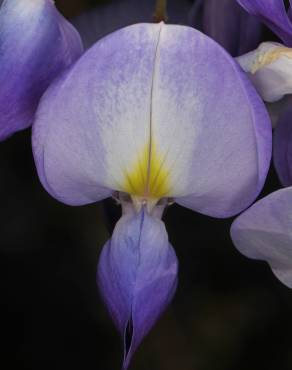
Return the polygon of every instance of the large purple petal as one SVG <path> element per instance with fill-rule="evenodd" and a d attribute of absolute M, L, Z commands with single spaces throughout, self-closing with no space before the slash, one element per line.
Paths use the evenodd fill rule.
<path fill-rule="evenodd" d="M 106 37 L 85 53 L 67 74 L 48 90 L 42 100 L 36 116 L 33 133 L 33 148 L 40 178 L 47 189 L 53 196 L 69 204 L 82 204 L 99 200 L 109 195 L 111 190 L 121 191 L 136 196 L 155 198 L 175 197 L 178 203 L 213 216 L 226 217 L 239 212 L 250 204 L 261 190 L 268 169 L 271 153 L 271 125 L 263 103 L 235 61 L 216 43 L 201 33 L 189 27 L 160 24 L 141 24 L 128 27 Z"/>
<path fill-rule="evenodd" d="M 236 0 L 245 10 L 251 14 L 256 16 L 264 23 L 288 46 L 292 46 L 292 25 L 287 13 L 283 0 Z"/>
<path fill-rule="evenodd" d="M 4 0 L 0 10 L 0 89 L 0 140 L 4 139 L 15 132 L 25 128 L 32 124 L 33 118 L 39 99 L 53 79 L 79 57 L 83 50 L 80 38 L 76 30 L 58 12 L 51 0 Z"/>
<path fill-rule="evenodd" d="M 292 186 L 292 108 L 290 105 L 284 112 L 281 116 L 277 125 L 274 131 L 273 142 L 273 158 L 275 167 L 279 178 L 281 182 L 285 186 Z"/>
<path fill-rule="evenodd" d="M 33 129 L 33 149 L 39 175 L 43 184 L 50 193 L 58 199 L 71 205 L 90 203 L 110 196 L 113 190 L 123 190 L 124 183 L 131 164 L 146 147 L 149 138 L 150 96 L 156 45 L 160 26 L 141 24 L 123 29 L 104 38 L 84 54 L 68 73 L 46 92 L 39 107 Z"/>
<path fill-rule="evenodd" d="M 124 356 L 123 369 L 127 368 L 134 352 L 144 337 L 149 331 L 170 302 L 175 292 L 177 281 L 177 275 L 178 265 L 176 256 L 172 247 L 169 243 L 165 227 L 162 221 L 149 215 L 143 209 L 139 214 L 123 216 L 116 226 L 111 240 L 107 242 L 102 251 L 98 267 L 97 279 L 101 294 L 112 318 L 116 325 L 124 341 Z"/>
<path fill-rule="evenodd" d="M 106 35 L 123 27 L 137 23 L 146 22 L 153 22 L 156 0 L 133 0 L 113 0 L 105 4 L 101 4 L 92 10 L 82 14 L 73 20 L 73 23 L 81 35 L 84 44 L 86 48 L 90 47 L 98 40 Z M 167 14 L 168 22 L 172 24 L 188 24 L 188 17 L 191 6 L 189 0 L 167 0 Z"/>
<path fill-rule="evenodd" d="M 292 222 L 292 186 L 275 192 L 257 202 L 234 221 L 231 228 L 231 236 L 236 247 L 241 253 L 250 258 L 262 260 L 268 262 L 272 270 L 279 280 L 292 289 L 292 230 L 291 226 Z"/>
<path fill-rule="evenodd" d="M 185 161 L 176 160 L 180 165 L 178 171 L 180 184 L 184 186 L 185 197 L 176 196 L 175 200 L 180 204 L 202 213 L 216 217 L 228 217 L 239 212 L 248 206 L 256 197 L 262 188 L 269 166 L 271 154 L 271 131 L 270 122 L 264 105 L 245 75 L 238 68 L 236 63 L 215 43 L 208 38 L 195 32 L 192 42 L 191 35 L 183 41 L 177 47 L 169 41 L 164 50 L 164 60 L 170 63 L 165 62 L 162 82 L 174 80 L 171 86 L 174 92 L 173 99 L 169 99 L 170 107 L 178 107 L 194 117 L 194 121 L 190 120 L 189 127 L 180 123 L 185 116 L 181 114 L 181 119 L 177 119 L 177 127 L 184 127 L 188 135 L 180 145 L 181 151 L 177 153 L 177 157 L 181 156 Z M 163 113 L 159 117 L 162 122 L 169 122 L 171 117 L 176 117 L 172 109 L 167 108 L 167 102 L 159 99 L 159 104 Z M 161 125 L 160 134 L 161 140 L 167 136 L 167 124 Z M 179 129 L 172 136 L 174 149 L 179 137 Z M 185 153 L 191 143 L 192 147 L 191 154 L 187 162 Z M 189 49 L 189 60 L 181 57 Z M 189 68 L 190 60 L 193 68 Z"/>
<path fill-rule="evenodd" d="M 247 13 L 237 4 L 235 0 L 220 0 L 220 4 L 217 0 L 196 0 L 191 11 L 191 24 L 196 28 L 201 30 L 216 41 L 228 51 L 232 56 L 237 56 L 252 50 L 256 48 L 261 40 L 262 32 L 262 26 L 256 17 L 252 16 Z"/>

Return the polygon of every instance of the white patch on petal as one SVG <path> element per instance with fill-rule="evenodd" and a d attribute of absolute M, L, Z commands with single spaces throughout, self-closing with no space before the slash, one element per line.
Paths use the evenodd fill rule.
<path fill-rule="evenodd" d="M 4 0 L 3 3 L 3 8 L 7 7 L 11 13 L 11 15 L 15 14 L 16 17 L 19 18 L 23 17 L 26 18 L 29 16 L 34 16 L 40 12 L 44 7 L 47 3 L 54 6 L 54 2 L 50 0 Z"/>
<path fill-rule="evenodd" d="M 255 50 L 237 58 L 237 60 L 245 72 L 247 72 L 250 79 L 265 102 L 274 102 L 282 99 L 284 95 L 292 93 L 292 49 L 284 46 L 278 43 L 266 42 L 268 43 L 263 43 Z"/>
<path fill-rule="evenodd" d="M 173 61 L 171 51 L 177 52 L 180 39 L 186 37 L 185 28 L 171 25 L 162 28 L 160 40 L 160 47 L 157 54 L 157 69 L 153 89 L 153 111 L 152 134 L 157 147 L 163 158 L 164 166 L 169 170 L 170 196 L 176 196 L 185 195 L 187 186 L 187 180 L 194 149 L 200 128 L 193 125 L 195 120 L 202 121 L 202 112 L 199 99 L 195 93 L 195 89 L 189 87 L 195 83 L 197 70 L 190 71 L 186 62 L 192 56 L 189 54 L 185 54 L 183 48 L 181 51 L 181 66 L 174 65 L 177 61 Z"/>
<path fill-rule="evenodd" d="M 127 62 L 127 58 L 131 61 L 131 49 L 127 54 L 121 51 L 121 57 L 125 58 L 122 68 L 112 68 L 111 73 L 111 80 L 106 83 L 106 96 L 108 108 L 102 112 L 108 117 L 100 117 L 101 111 L 97 105 L 97 113 L 101 122 L 110 122 L 110 125 L 105 125 L 101 133 L 102 140 L 106 149 L 106 160 L 108 172 L 107 186 L 113 189 L 136 194 L 140 194 L 141 188 L 146 181 L 149 155 L 149 148 L 151 113 L 151 105 L 152 83 L 155 60 L 155 53 L 159 35 L 160 25 L 151 25 L 151 27 L 143 27 L 142 33 L 140 27 L 130 28 L 118 31 L 128 33 L 131 40 L 131 47 L 136 48 L 135 53 L 136 66 Z M 141 54 L 140 58 L 137 58 L 140 49 Z M 126 46 L 130 49 L 130 45 Z"/>

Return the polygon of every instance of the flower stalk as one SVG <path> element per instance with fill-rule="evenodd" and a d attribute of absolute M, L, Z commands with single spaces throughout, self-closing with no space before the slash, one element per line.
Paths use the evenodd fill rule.
<path fill-rule="evenodd" d="M 167 15 L 167 0 L 157 0 L 156 3 L 155 12 L 153 18 L 154 22 L 157 23 L 162 22 L 160 21 L 166 22 L 168 18 Z"/>

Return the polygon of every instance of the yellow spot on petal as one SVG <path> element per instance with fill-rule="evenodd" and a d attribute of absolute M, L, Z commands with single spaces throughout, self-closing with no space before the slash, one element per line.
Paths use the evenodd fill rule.
<path fill-rule="evenodd" d="M 290 59 L 292 59 L 292 49 L 282 46 L 284 47 L 276 47 L 272 49 L 265 52 L 259 52 L 253 64 L 251 69 L 251 73 L 254 74 L 260 69 L 274 62 L 280 58 L 282 57 L 286 57 Z"/>
<path fill-rule="evenodd" d="M 166 166 L 164 157 L 159 152 L 155 144 L 151 141 L 151 150 L 149 142 L 133 162 L 133 164 L 128 169 L 125 174 L 123 189 L 125 192 L 136 198 L 149 199 L 159 199 L 168 196 L 170 192 L 170 172 Z"/>

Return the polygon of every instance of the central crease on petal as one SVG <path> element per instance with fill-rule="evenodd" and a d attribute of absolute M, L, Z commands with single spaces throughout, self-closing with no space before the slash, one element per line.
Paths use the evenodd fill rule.
<path fill-rule="evenodd" d="M 161 154 L 153 136 L 152 124 L 154 118 L 153 113 L 154 86 L 157 67 L 157 63 L 159 46 L 161 35 L 161 31 L 164 24 L 165 23 L 161 22 L 156 43 L 153 64 L 153 71 L 151 84 L 150 101 L 149 130 L 149 139 L 145 147 L 141 151 L 130 167 L 130 169 L 125 171 L 125 177 L 123 185 L 123 191 L 131 195 L 135 204 L 140 205 L 145 202 L 152 208 L 157 202 L 161 198 L 168 196 L 171 188 L 170 183 L 170 170 L 165 163 L 166 155 Z"/>

